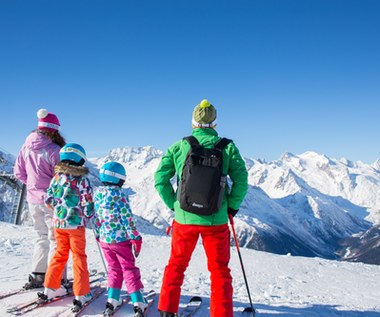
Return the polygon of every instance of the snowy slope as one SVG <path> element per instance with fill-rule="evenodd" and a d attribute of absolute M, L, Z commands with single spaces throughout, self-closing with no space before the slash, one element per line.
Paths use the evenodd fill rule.
<path fill-rule="evenodd" d="M 242 248 L 241 250 L 253 301 L 259 316 L 329 317 L 333 316 L 352 317 L 380 317 L 380 290 L 378 282 L 380 278 L 380 267 L 358 263 L 340 262 L 315 258 L 296 257 L 276 255 Z M 2 261 L 0 261 L 0 292 L 20 287 L 26 282 L 32 252 L 31 239 L 35 236 L 31 227 L 20 227 L 0 222 L 0 253 Z M 170 238 L 144 233 L 144 242 L 142 251 L 137 263 L 140 267 L 146 290 L 153 289 L 160 291 L 162 274 L 169 255 Z M 196 317 L 210 316 L 208 310 L 210 291 L 210 285 L 204 253 L 200 243 L 196 249 L 187 272 L 181 299 L 181 306 L 192 295 L 201 295 L 205 303 Z M 231 254 L 231 267 L 233 277 L 235 316 L 240 316 L 239 310 L 247 304 L 247 294 L 236 251 L 233 246 Z M 104 270 L 92 232 L 87 230 L 87 249 L 89 269 Z M 24 316 L 42 316 L 49 317 L 58 316 L 70 306 L 70 299 L 34 311 Z M 6 309 L 24 300 L 34 298 L 36 293 L 32 292 L 23 295 L 0 300 L 0 316 L 13 316 L 6 313 Z M 90 306 L 82 316 L 101 316 L 106 298 L 103 296 Z M 158 316 L 156 304 L 148 317 Z M 130 304 L 123 308 L 118 316 L 128 316 L 121 313 L 130 310 Z M 72 275 L 70 266 L 68 275 Z"/>

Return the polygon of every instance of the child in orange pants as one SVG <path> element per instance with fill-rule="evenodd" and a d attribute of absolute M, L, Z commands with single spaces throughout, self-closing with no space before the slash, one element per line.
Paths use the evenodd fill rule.
<path fill-rule="evenodd" d="M 51 182 L 47 193 L 46 204 L 54 209 L 54 214 L 53 218 L 57 248 L 55 253 L 49 264 L 45 277 L 45 288 L 44 293 L 38 293 L 41 302 L 51 298 L 65 294 L 67 290 L 61 286 L 61 280 L 62 272 L 68 260 L 70 251 L 72 252 L 74 281 L 73 284 L 73 291 L 75 295 L 74 304 L 74 310 L 83 305 L 83 303 L 91 299 L 88 268 L 87 265 L 85 227 L 86 218 L 92 217 L 94 210 L 94 206 L 92 198 L 92 190 L 89 181 L 85 175 L 89 172 L 87 167 L 82 166 L 87 158 L 83 147 L 77 144 L 69 143 L 64 146 L 60 152 L 60 162 L 55 167 L 55 175 Z"/>

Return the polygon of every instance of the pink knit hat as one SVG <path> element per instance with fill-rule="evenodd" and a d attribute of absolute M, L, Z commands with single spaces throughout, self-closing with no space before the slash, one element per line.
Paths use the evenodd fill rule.
<path fill-rule="evenodd" d="M 51 131 L 58 131 L 60 128 L 60 124 L 58 119 L 56 115 L 47 111 L 46 109 L 41 109 L 37 111 L 38 123 L 38 129 L 42 130 Z"/>

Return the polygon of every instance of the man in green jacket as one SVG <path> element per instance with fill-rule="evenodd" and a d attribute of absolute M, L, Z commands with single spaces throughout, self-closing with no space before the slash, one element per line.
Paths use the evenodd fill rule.
<path fill-rule="evenodd" d="M 228 143 L 223 150 L 222 175 L 228 175 L 232 183 L 231 187 L 224 190 L 223 198 L 220 208 L 215 212 L 209 215 L 202 215 L 187 211 L 181 208 L 177 195 L 171 184 L 171 179 L 175 174 L 180 184 L 183 169 L 190 146 L 187 140 L 180 140 L 172 145 L 163 156 L 155 175 L 155 187 L 166 205 L 175 212 L 175 220 L 173 220 L 171 254 L 168 264 L 165 269 L 158 307 L 161 317 L 176 317 L 180 300 L 180 293 L 185 273 L 199 237 L 201 236 L 208 262 L 208 268 L 210 272 L 211 286 L 210 317 L 233 317 L 233 300 L 232 279 L 228 265 L 230 258 L 230 234 L 228 226 L 228 214 L 236 215 L 248 189 L 248 175 L 245 164 L 237 148 L 233 142 Z M 216 110 L 207 99 L 203 101 L 194 108 L 192 122 L 193 127 L 192 134 L 204 148 L 212 149 L 221 139 L 215 129 L 216 125 Z"/>

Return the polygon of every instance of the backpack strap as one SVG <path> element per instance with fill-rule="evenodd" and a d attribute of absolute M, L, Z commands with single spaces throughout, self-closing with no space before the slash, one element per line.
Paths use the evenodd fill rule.
<path fill-rule="evenodd" d="M 193 136 L 186 136 L 188 137 L 184 137 L 183 140 L 185 140 L 190 144 L 191 148 L 193 148 L 201 146 L 197 139 Z"/>
<path fill-rule="evenodd" d="M 232 140 L 230 139 L 225 138 L 221 138 L 214 146 L 214 148 L 218 149 L 222 151 L 228 144 L 232 142 Z"/>
<path fill-rule="evenodd" d="M 228 144 L 232 142 L 232 139 L 222 138 L 214 145 L 214 148 L 222 151 Z M 187 136 L 189 137 L 184 137 L 183 140 L 186 140 L 190 145 L 193 148 L 201 146 L 197 139 L 193 136 Z"/>

